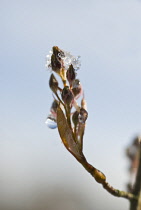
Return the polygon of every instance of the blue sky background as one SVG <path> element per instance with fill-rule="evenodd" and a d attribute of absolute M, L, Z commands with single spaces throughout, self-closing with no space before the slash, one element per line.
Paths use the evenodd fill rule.
<path fill-rule="evenodd" d="M 51 73 L 45 69 L 45 58 L 52 46 L 57 45 L 62 49 L 69 51 L 76 56 L 81 54 L 82 68 L 77 72 L 84 89 L 87 102 L 89 115 L 84 140 L 84 152 L 89 162 L 104 172 L 107 177 L 107 181 L 111 183 L 114 187 L 125 190 L 125 185 L 128 181 L 128 175 L 127 171 L 128 163 L 125 157 L 124 151 L 126 147 L 136 135 L 141 134 L 141 96 L 140 98 L 141 83 L 141 1 L 137 0 L 98 0 L 80 0 L 70 1 L 58 0 L 60 1 L 38 0 L 22 1 L 14 0 L 10 1 L 6 0 L 0 0 L 0 27 L 1 31 L 0 36 L 1 43 L 0 52 L 0 95 L 1 100 L 0 105 L 0 159 L 1 205 L 8 205 L 15 206 L 27 204 L 27 209 L 37 201 L 34 194 L 41 192 L 47 200 L 50 195 L 55 196 L 61 192 L 66 194 L 72 192 L 72 196 L 68 196 L 68 200 L 72 199 L 72 203 L 64 208 L 72 210 L 75 203 L 73 197 L 78 197 L 86 203 L 87 209 L 95 209 L 99 210 L 107 206 L 107 209 L 128 209 L 128 202 L 123 199 L 114 198 L 101 188 L 93 179 L 76 161 L 65 149 L 56 130 L 51 130 L 46 127 L 45 120 L 48 114 L 52 100 L 52 94 L 48 86 L 48 81 Z M 45 207 L 50 210 L 52 207 Z"/>

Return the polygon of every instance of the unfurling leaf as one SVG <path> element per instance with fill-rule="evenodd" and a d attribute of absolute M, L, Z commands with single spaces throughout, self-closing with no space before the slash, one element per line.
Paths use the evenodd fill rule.
<path fill-rule="evenodd" d="M 57 112 L 57 120 L 58 130 L 63 143 L 67 150 L 71 152 L 75 157 L 77 159 L 81 160 L 83 157 L 83 155 L 80 149 L 79 145 L 75 140 L 73 137 L 73 135 L 72 131 L 69 126 L 67 122 L 66 118 L 61 108 L 58 105 Z"/>
<path fill-rule="evenodd" d="M 81 148 L 82 151 L 83 149 L 83 139 L 85 128 L 85 124 L 79 123 L 77 127 L 77 132 L 76 130 L 77 134 L 77 140 Z"/>
<path fill-rule="evenodd" d="M 80 111 L 80 113 L 76 111 L 76 113 L 75 111 L 72 117 L 72 120 L 74 124 L 75 128 L 75 132 L 76 134 L 75 133 L 77 140 L 78 144 L 79 144 L 82 152 L 83 148 L 83 139 L 85 128 L 85 124 L 87 123 L 85 123 L 87 119 L 88 115 L 87 111 L 83 108 L 81 108 Z"/>

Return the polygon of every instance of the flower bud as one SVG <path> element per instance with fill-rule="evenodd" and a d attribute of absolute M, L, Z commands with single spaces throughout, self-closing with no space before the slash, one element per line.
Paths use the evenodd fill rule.
<path fill-rule="evenodd" d="M 69 81 L 69 84 L 72 85 L 72 84 L 75 79 L 75 75 L 76 77 L 75 71 L 72 64 L 71 64 L 68 69 L 67 72 L 66 76 L 68 81 Z"/>
<path fill-rule="evenodd" d="M 83 108 L 80 109 L 79 118 L 79 122 L 83 124 L 84 124 L 87 119 L 88 115 L 88 112 Z"/>
<path fill-rule="evenodd" d="M 72 120 L 75 126 L 78 124 L 79 120 L 78 115 L 79 117 L 79 112 L 77 111 L 75 111 L 72 116 Z"/>
<path fill-rule="evenodd" d="M 51 74 L 49 82 L 49 85 L 51 89 L 54 93 L 56 93 L 58 88 L 58 82 L 53 74 Z"/>
<path fill-rule="evenodd" d="M 71 105 L 72 102 L 74 98 L 73 94 L 69 88 L 68 86 L 65 86 L 62 91 L 62 100 L 63 100 L 65 104 L 70 105 Z"/>

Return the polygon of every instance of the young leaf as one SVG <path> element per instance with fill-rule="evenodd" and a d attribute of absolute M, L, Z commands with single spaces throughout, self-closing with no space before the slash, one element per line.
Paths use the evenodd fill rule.
<path fill-rule="evenodd" d="M 79 143 L 76 143 L 73 137 L 73 135 L 72 131 L 69 126 L 67 122 L 66 118 L 60 106 L 58 106 L 57 111 L 57 120 L 58 130 L 63 143 L 67 150 L 71 152 L 75 157 L 77 159 L 81 160 L 83 156 L 83 155 L 78 144 Z"/>

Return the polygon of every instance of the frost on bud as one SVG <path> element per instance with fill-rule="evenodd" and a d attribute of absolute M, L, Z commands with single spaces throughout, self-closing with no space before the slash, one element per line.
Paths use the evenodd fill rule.
<path fill-rule="evenodd" d="M 71 86 L 72 86 L 72 84 L 75 79 L 76 74 L 75 73 L 75 69 L 74 69 L 72 64 L 71 64 L 68 69 L 67 72 L 66 76 L 68 81 Z"/>
<path fill-rule="evenodd" d="M 52 70 L 56 72 L 60 70 L 61 68 L 61 63 L 54 54 L 52 54 L 51 59 L 51 64 Z"/>
<path fill-rule="evenodd" d="M 76 98 L 77 98 L 81 95 L 82 91 L 82 87 L 79 80 L 77 78 L 75 81 L 74 79 L 73 86 L 72 90 L 75 97 Z"/>
<path fill-rule="evenodd" d="M 51 57 L 51 64 L 52 70 L 58 73 L 61 69 L 62 67 L 62 58 L 64 58 L 64 56 L 65 56 L 63 51 L 61 50 L 56 46 L 55 45 L 52 49 L 53 53 Z"/>
<path fill-rule="evenodd" d="M 49 82 L 49 85 L 51 89 L 54 93 L 56 93 L 58 88 L 58 82 L 53 74 L 51 74 Z"/>
<path fill-rule="evenodd" d="M 84 124 L 87 119 L 88 115 L 88 112 L 83 108 L 80 109 L 79 118 L 79 122 L 83 124 Z"/>
<path fill-rule="evenodd" d="M 65 56 L 64 52 L 61 50 L 56 46 L 55 46 L 53 48 L 52 47 L 53 53 L 57 59 L 58 58 L 60 61 L 62 57 L 63 59 Z"/>
<path fill-rule="evenodd" d="M 68 86 L 65 86 L 62 91 L 62 99 L 66 105 L 67 104 L 69 107 L 74 99 L 73 93 L 71 91 Z"/>
<path fill-rule="evenodd" d="M 78 124 L 79 120 L 78 115 L 79 117 L 79 112 L 77 111 L 75 111 L 72 116 L 72 120 L 75 126 Z"/>

